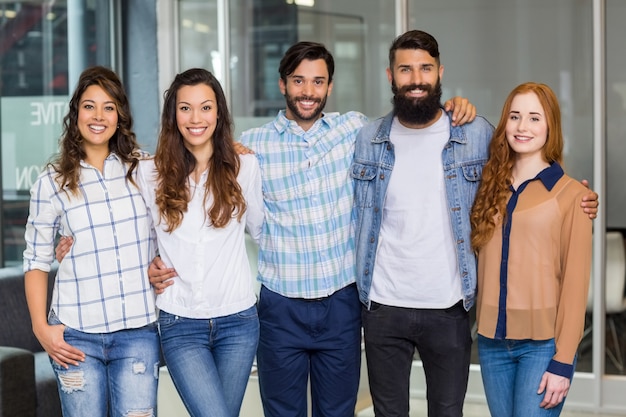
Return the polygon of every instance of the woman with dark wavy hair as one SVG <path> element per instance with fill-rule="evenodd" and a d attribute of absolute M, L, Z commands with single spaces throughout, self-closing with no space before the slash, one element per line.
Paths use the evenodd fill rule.
<path fill-rule="evenodd" d="M 518 86 L 509 94 L 489 148 L 489 158 L 482 172 L 482 179 L 471 214 L 472 244 L 478 255 L 478 286 L 477 311 L 479 360 L 488 406 L 493 417 L 532 417 L 560 415 L 575 370 L 577 348 L 583 333 L 590 274 L 592 226 L 588 215 L 578 208 L 579 201 L 588 193 L 586 187 L 565 174 L 562 168 L 563 142 L 559 104 L 555 94 L 547 85 L 529 82 Z"/>
<path fill-rule="evenodd" d="M 140 185 L 154 221 L 162 264 L 171 267 L 177 274 L 168 282 L 173 285 L 162 291 L 158 291 L 159 323 L 163 353 L 172 379 L 187 409 L 192 416 L 238 417 L 258 342 L 259 328 L 251 275 L 245 247 L 245 229 L 258 240 L 263 219 L 260 168 L 254 155 L 238 155 L 234 147 L 231 116 L 220 84 L 211 73 L 203 69 L 190 69 L 176 76 L 165 95 L 159 139 L 154 160 L 140 162 Z"/>
<path fill-rule="evenodd" d="M 64 416 L 102 416 L 155 415 L 156 409 L 159 345 L 154 294 L 147 276 L 148 267 L 156 252 L 151 218 L 135 182 L 136 169 L 141 157 L 132 127 L 130 108 L 122 83 L 114 72 L 104 67 L 91 67 L 82 73 L 69 104 L 69 110 L 64 119 L 59 154 L 40 175 L 31 190 L 30 210 L 25 235 L 27 247 L 24 253 L 25 286 L 28 305 L 35 335 L 48 354 L 55 372 Z M 54 258 L 54 243 L 57 233 L 71 237 L 74 243 L 60 263 L 54 285 L 50 310 L 46 311 L 48 273 Z"/>

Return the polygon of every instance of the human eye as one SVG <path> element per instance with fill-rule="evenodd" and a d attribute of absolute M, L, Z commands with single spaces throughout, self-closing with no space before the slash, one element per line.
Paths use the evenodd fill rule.
<path fill-rule="evenodd" d="M 514 121 L 519 120 L 519 116 L 516 114 L 510 114 L 509 116 L 509 120 L 513 120 Z"/>
<path fill-rule="evenodd" d="M 322 86 L 324 84 L 324 80 L 319 79 L 321 80 L 315 80 L 314 83 L 316 86 Z"/>
<path fill-rule="evenodd" d="M 178 108 L 179 111 L 187 111 L 189 110 L 189 106 L 185 105 L 180 105 Z"/>
<path fill-rule="evenodd" d="M 209 105 L 204 105 L 202 108 L 203 111 L 209 111 L 213 108 Z"/>
<path fill-rule="evenodd" d="M 84 103 L 82 107 L 87 110 L 92 110 L 94 108 L 93 104 L 89 103 Z"/>
<path fill-rule="evenodd" d="M 105 107 L 105 111 L 112 112 L 116 111 L 116 107 L 113 105 L 108 105 L 106 106 Z"/>

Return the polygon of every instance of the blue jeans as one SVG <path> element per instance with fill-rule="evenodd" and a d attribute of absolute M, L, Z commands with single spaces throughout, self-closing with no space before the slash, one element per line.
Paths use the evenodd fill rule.
<path fill-rule="evenodd" d="M 471 339 L 469 316 L 461 302 L 447 309 L 421 309 L 387 306 L 372 302 L 370 310 L 363 307 L 362 317 L 365 339 L 365 347 L 371 396 L 376 416 L 409 416 L 409 403 L 410 375 L 415 349 L 419 352 L 425 374 L 427 390 L 428 417 L 461 417 L 463 413 L 463 405 L 468 382 L 471 346 Z"/>
<path fill-rule="evenodd" d="M 259 382 L 265 417 L 307 417 L 307 383 L 310 377 L 312 417 L 350 417 L 354 416 L 360 373 L 360 346 L 361 338 L 360 305 L 355 285 L 350 285 L 327 297 L 311 300 L 306 299 L 288 298 L 273 292 L 262 285 L 259 302 L 259 313 L 261 332 L 257 359 L 259 370 Z"/>
<path fill-rule="evenodd" d="M 118 417 L 134 415 L 156 415 L 159 364 L 160 356 L 158 332 L 156 323 L 144 327 L 118 331 L 111 333 L 86 333 L 67 327 L 64 332 L 64 338 L 67 343 L 83 351 L 86 355 L 85 361 L 76 366 L 71 365 L 66 369 L 51 361 L 52 365 L 57 377 L 57 383 L 64 417 L 82 417 L 86 416 L 101 417 Z M 61 324 L 52 312 L 49 319 L 49 324 Z"/>
<path fill-rule="evenodd" d="M 164 358 L 173 382 L 185 406 L 192 417 L 238 417 L 258 343 L 259 325 L 256 307 L 252 306 L 248 309 L 228 316 L 206 319 L 195 319 L 176 316 L 161 310 L 159 317 L 159 327 Z"/>
<path fill-rule="evenodd" d="M 564 401 L 556 407 L 549 409 L 538 407 L 546 393 L 537 394 L 541 379 L 555 353 L 555 344 L 553 339 L 543 341 L 525 340 L 497 340 L 478 335 L 478 351 L 482 377 L 488 406 L 492 416 L 503 417 L 552 417 L 560 415 Z"/>

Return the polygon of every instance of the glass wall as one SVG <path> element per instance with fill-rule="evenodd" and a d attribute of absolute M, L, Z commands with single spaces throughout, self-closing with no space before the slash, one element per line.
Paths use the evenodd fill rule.
<path fill-rule="evenodd" d="M 606 223 L 607 229 L 605 305 L 606 309 L 605 368 L 607 374 L 625 374 L 626 342 L 626 284 L 626 262 L 624 255 L 624 240 L 626 229 L 626 194 L 624 183 L 626 176 L 626 165 L 624 161 L 626 154 L 626 46 L 623 41 L 626 37 L 626 27 L 623 22 L 626 17 L 626 0 L 608 0 L 606 6 L 606 168 Z"/>
<path fill-rule="evenodd" d="M 0 145 L 2 197 L 0 201 L 0 223 L 2 224 L 0 266 L 20 263 L 24 246 L 23 235 L 28 207 L 29 189 L 44 165 L 56 150 L 63 117 L 66 112 L 69 92 L 83 68 L 95 64 L 110 65 L 111 48 L 110 11 L 110 2 L 106 0 L 92 1 L 76 0 L 56 1 L 38 1 L 0 2 L 0 113 L 1 141 Z"/>
<path fill-rule="evenodd" d="M 322 42 L 332 51 L 336 62 L 333 93 L 327 103 L 326 111 L 360 111 L 371 117 L 379 116 L 389 110 L 391 94 L 385 73 L 388 47 L 395 34 L 394 8 L 377 0 L 361 0 L 356 8 L 353 2 L 320 1 L 307 2 L 276 0 L 235 0 L 227 2 L 229 21 L 225 43 L 230 53 L 225 67 L 229 69 L 231 109 L 235 118 L 236 132 L 259 125 L 272 118 L 284 107 L 284 100 L 278 88 L 278 64 L 287 48 L 297 41 L 306 40 Z M 219 43 L 223 34 L 217 32 L 218 1 L 181 0 L 178 7 L 180 30 L 180 70 L 200 65 L 213 70 L 222 81 L 220 64 Z"/>

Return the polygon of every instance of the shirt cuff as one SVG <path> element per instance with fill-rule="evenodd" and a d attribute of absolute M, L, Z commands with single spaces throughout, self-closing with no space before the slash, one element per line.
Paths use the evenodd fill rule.
<path fill-rule="evenodd" d="M 562 363 L 553 359 L 549 364 L 547 371 L 553 374 L 561 376 L 566 378 L 571 379 L 574 371 L 574 367 L 573 364 L 568 364 Z"/>

